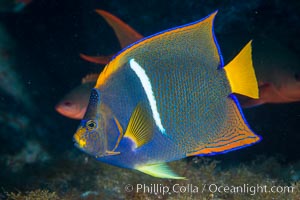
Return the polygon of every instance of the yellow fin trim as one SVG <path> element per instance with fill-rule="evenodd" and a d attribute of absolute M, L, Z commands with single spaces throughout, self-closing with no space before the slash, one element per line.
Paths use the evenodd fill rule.
<path fill-rule="evenodd" d="M 126 137 L 130 139 L 134 142 L 135 146 L 135 148 L 137 148 L 145 144 L 151 140 L 153 133 L 153 123 L 152 118 L 148 113 L 146 109 L 140 104 L 138 104 L 133 113 L 131 117 L 126 131 L 124 137 Z"/>
<path fill-rule="evenodd" d="M 159 163 L 157 164 L 150 164 L 137 167 L 135 169 L 142 172 L 152 176 L 160 178 L 177 179 L 186 179 L 185 177 L 181 177 L 179 176 L 170 169 L 169 166 L 164 163 Z"/>
<path fill-rule="evenodd" d="M 251 40 L 240 52 L 231 62 L 224 67 L 228 79 L 233 93 L 235 93 L 247 96 L 256 99 L 260 98 L 259 97 L 258 84 L 256 78 L 255 73 L 252 62 L 252 57 L 251 53 L 252 51 L 251 44 Z"/>
<path fill-rule="evenodd" d="M 121 125 L 118 120 L 114 117 L 114 119 L 119 131 L 119 136 L 115 146 L 112 151 L 113 153 L 117 147 L 118 147 L 120 142 L 123 137 L 123 130 Z"/>
<path fill-rule="evenodd" d="M 109 156 L 118 155 L 120 154 L 120 152 L 110 151 L 106 151 L 105 154 L 105 156 Z"/>

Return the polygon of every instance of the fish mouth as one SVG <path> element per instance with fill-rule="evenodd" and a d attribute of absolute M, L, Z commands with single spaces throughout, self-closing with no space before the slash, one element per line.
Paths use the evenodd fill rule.
<path fill-rule="evenodd" d="M 88 154 L 91 155 L 93 155 L 85 149 L 86 148 L 81 147 L 75 139 L 73 139 L 74 141 L 74 146 L 83 152 Z"/>
<path fill-rule="evenodd" d="M 79 149 L 82 149 L 78 143 L 75 138 L 73 138 L 73 142 L 75 147 Z"/>
<path fill-rule="evenodd" d="M 80 149 L 80 148 L 79 144 L 75 141 L 72 142 L 74 142 L 74 146 Z M 75 139 L 74 138 L 74 140 L 75 140 Z"/>

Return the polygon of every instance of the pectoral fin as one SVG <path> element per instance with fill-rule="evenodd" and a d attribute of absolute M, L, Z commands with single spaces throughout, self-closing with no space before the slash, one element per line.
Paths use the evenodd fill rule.
<path fill-rule="evenodd" d="M 126 131 L 124 137 L 125 137 L 129 138 L 135 145 L 135 149 L 149 142 L 151 139 L 153 135 L 153 121 L 151 115 L 149 115 L 148 111 L 141 105 L 143 104 L 138 104 L 135 109 L 131 117 Z"/>
<path fill-rule="evenodd" d="M 171 170 L 167 164 L 163 163 L 160 163 L 156 164 L 152 164 L 140 166 L 136 168 L 135 169 L 142 172 L 152 176 L 160 178 L 177 179 L 186 179 L 185 177 L 181 177 L 179 176 Z"/>

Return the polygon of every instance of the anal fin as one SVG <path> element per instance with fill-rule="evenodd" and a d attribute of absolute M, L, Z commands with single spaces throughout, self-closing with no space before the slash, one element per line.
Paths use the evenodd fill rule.
<path fill-rule="evenodd" d="M 134 168 L 137 170 L 152 176 L 160 178 L 177 179 L 186 179 L 185 177 L 181 177 L 179 176 L 171 170 L 167 164 L 163 163 L 158 163 L 156 164 L 152 164 L 144 165 Z"/>

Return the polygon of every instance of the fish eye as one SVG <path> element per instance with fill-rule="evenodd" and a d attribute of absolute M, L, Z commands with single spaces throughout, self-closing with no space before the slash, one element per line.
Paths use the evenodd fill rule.
<path fill-rule="evenodd" d="M 64 105 L 69 107 L 70 105 L 71 107 L 72 103 L 68 101 L 63 103 L 65 104 Z"/>
<path fill-rule="evenodd" d="M 88 129 L 90 131 L 95 129 L 97 125 L 95 121 L 91 120 L 90 120 L 86 122 L 86 126 Z"/>
<path fill-rule="evenodd" d="M 296 73 L 295 72 L 294 77 L 296 81 L 300 81 L 300 77 L 299 73 Z"/>

